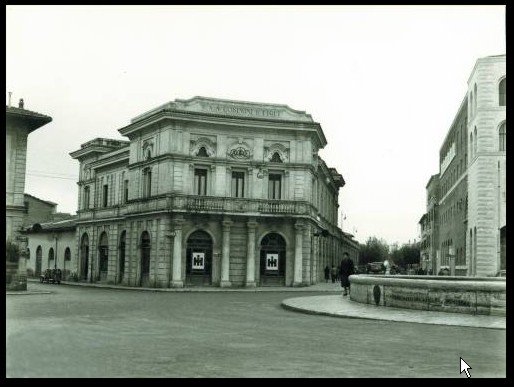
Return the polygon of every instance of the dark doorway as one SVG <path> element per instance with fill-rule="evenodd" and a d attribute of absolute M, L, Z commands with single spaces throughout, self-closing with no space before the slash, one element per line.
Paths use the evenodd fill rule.
<path fill-rule="evenodd" d="M 36 250 L 36 255 L 35 272 L 35 276 L 38 277 L 41 275 L 42 267 L 42 250 L 41 246 L 38 246 Z"/>
<path fill-rule="evenodd" d="M 285 286 L 286 247 L 285 239 L 280 235 L 276 233 L 269 233 L 261 240 L 260 267 L 260 286 Z"/>
<path fill-rule="evenodd" d="M 122 282 L 124 277 L 125 263 L 126 238 L 126 231 L 122 231 L 120 238 L 119 249 L 119 275 L 117 280 L 118 284 Z"/>
<path fill-rule="evenodd" d="M 107 233 L 103 232 L 100 237 L 99 244 L 99 281 L 106 281 L 108 273 L 108 254 L 109 250 Z"/>
<path fill-rule="evenodd" d="M 212 248 L 213 244 L 212 239 L 209 234 L 204 231 L 199 230 L 192 233 L 187 240 L 186 261 L 186 285 L 193 286 L 206 286 L 212 284 Z"/>
<path fill-rule="evenodd" d="M 81 242 L 81 277 L 83 280 L 87 280 L 88 278 L 89 264 L 89 239 L 87 234 L 83 234 L 83 236 Z"/>
<path fill-rule="evenodd" d="M 148 231 L 143 231 L 141 238 L 141 269 L 140 286 L 144 287 L 148 287 L 150 284 L 149 273 L 150 275 L 150 237 Z"/>

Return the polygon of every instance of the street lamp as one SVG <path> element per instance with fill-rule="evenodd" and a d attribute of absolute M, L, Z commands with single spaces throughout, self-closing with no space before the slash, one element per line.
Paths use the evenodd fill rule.
<path fill-rule="evenodd" d="M 450 246 L 448 252 L 449 263 L 450 269 L 450 274 L 451 276 L 455 276 L 455 251 L 453 246 Z"/>

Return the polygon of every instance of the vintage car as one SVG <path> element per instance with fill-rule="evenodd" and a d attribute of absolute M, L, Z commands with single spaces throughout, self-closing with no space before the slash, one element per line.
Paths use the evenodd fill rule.
<path fill-rule="evenodd" d="M 384 274 L 386 269 L 383 262 L 370 262 L 372 263 L 368 263 L 366 267 L 366 273 L 369 274 Z"/>
<path fill-rule="evenodd" d="M 40 282 L 43 283 L 53 283 L 60 284 L 61 280 L 61 270 L 59 269 L 46 269 L 44 273 L 40 277 Z"/>

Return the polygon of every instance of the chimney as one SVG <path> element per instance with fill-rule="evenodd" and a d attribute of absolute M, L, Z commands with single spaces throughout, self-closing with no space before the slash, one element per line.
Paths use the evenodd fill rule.
<path fill-rule="evenodd" d="M 22 97 L 19 101 L 19 107 L 20 109 L 24 109 L 24 101 Z"/>

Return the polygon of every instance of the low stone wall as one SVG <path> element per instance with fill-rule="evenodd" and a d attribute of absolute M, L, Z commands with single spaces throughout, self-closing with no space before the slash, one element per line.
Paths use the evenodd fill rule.
<path fill-rule="evenodd" d="M 493 315 L 506 316 L 506 279 L 494 277 L 460 277 L 438 276 L 366 275 L 351 275 L 350 280 L 351 286 L 350 299 L 355 302 L 373 304 L 381 306 L 425 310 L 484 315 Z"/>

